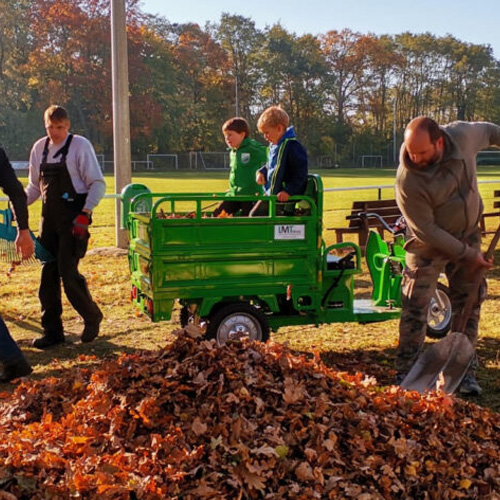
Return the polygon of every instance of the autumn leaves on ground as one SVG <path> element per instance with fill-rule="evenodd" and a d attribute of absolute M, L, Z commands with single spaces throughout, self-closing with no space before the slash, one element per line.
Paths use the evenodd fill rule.
<path fill-rule="evenodd" d="M 467 401 L 438 394 L 423 397 L 405 393 L 390 385 L 394 375 L 392 365 L 397 339 L 397 321 L 365 325 L 351 323 L 283 328 L 272 334 L 269 345 L 232 345 L 220 348 L 205 339 L 175 331 L 176 321 L 153 323 L 135 311 L 129 300 L 130 286 L 126 254 L 100 248 L 99 222 L 95 223 L 93 248 L 80 267 L 105 314 L 101 335 L 91 345 L 78 342 L 83 325 L 68 303 L 64 302 L 64 322 L 68 342 L 46 353 L 31 348 L 31 340 L 40 334 L 37 292 L 40 268 L 36 265 L 20 266 L 7 278 L 8 265 L 0 265 L 2 314 L 36 372 L 18 385 L 0 385 L 0 499 L 269 499 L 455 499 L 500 499 L 500 336 L 497 328 L 500 293 L 500 272 L 497 267 L 489 273 L 489 295 L 483 309 L 479 354 L 481 365 L 478 376 L 485 392 L 479 399 Z M 368 276 L 362 275 L 356 288 L 368 290 Z"/>
<path fill-rule="evenodd" d="M 220 349 L 204 339 L 174 334 L 174 323 L 153 323 L 136 313 L 130 304 L 126 256 L 91 252 L 82 267 L 93 290 L 98 290 L 106 318 L 101 336 L 91 345 L 80 344 L 77 338 L 82 326 L 67 303 L 64 308 L 69 342 L 49 352 L 39 352 L 29 347 L 29 340 L 39 334 L 37 296 L 29 290 L 36 290 L 38 269 L 21 265 L 2 288 L 4 303 L 10 299 L 8 323 L 37 372 L 17 387 L 4 385 L 0 401 L 0 490 L 21 499 L 130 499 L 342 498 L 375 499 L 424 498 L 499 498 L 500 484 L 500 415 L 471 403 L 437 394 L 423 398 L 389 386 L 394 374 L 391 365 L 396 339 L 397 321 L 368 325 L 336 324 L 315 328 L 285 328 L 272 336 L 271 345 L 234 345 Z M 487 384 L 485 401 L 497 406 L 498 370 L 482 367 L 482 381 L 490 373 L 495 376 Z M 484 316 L 488 325 L 494 313 L 498 279 L 494 276 Z M 498 341 L 488 336 L 489 345 L 498 352 Z"/>
<path fill-rule="evenodd" d="M 500 415 L 439 393 L 422 398 L 391 386 L 380 390 L 374 379 L 329 370 L 316 355 L 295 355 L 281 344 L 234 344 L 219 349 L 212 342 L 180 330 L 178 339 L 164 349 L 127 355 L 87 368 L 66 370 L 60 377 L 22 384 L 2 402 L 0 413 L 0 485 L 15 498 L 178 499 L 327 498 L 387 499 L 412 498 L 495 498 L 500 489 Z"/>

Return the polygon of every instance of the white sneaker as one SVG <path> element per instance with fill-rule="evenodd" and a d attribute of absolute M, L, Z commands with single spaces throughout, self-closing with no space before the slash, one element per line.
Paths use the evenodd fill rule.
<path fill-rule="evenodd" d="M 463 395 L 479 396 L 483 392 L 477 381 L 474 374 L 466 374 L 459 387 L 458 392 Z"/>

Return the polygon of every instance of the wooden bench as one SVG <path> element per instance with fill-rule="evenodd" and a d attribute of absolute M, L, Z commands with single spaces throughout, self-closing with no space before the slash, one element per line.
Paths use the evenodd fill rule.
<path fill-rule="evenodd" d="M 382 223 L 376 218 L 350 218 L 362 212 L 368 212 L 380 214 L 389 225 L 393 225 L 401 215 L 401 213 L 394 199 L 388 200 L 353 201 L 350 215 L 345 219 L 349 221 L 348 227 L 334 228 L 327 228 L 327 230 L 334 230 L 336 234 L 336 239 L 337 243 L 343 242 L 343 236 L 346 234 L 357 234 L 360 248 L 363 250 L 366 245 L 368 234 L 370 228 L 376 228 L 383 238 L 385 229 Z"/>
<path fill-rule="evenodd" d="M 485 218 L 494 217 L 500 217 L 500 190 L 495 190 L 493 194 L 493 207 L 494 211 L 485 213 L 483 213 L 480 220 L 480 224 L 481 230 L 483 234 L 488 234 L 496 232 L 494 231 L 487 231 L 486 229 Z"/>

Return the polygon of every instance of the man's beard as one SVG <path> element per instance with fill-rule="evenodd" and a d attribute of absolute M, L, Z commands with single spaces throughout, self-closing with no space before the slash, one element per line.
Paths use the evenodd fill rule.
<path fill-rule="evenodd" d="M 416 164 L 418 168 L 422 168 L 430 166 L 436 164 L 440 162 L 443 156 L 441 150 L 440 152 L 436 146 L 434 155 L 428 160 L 424 162 L 420 162 Z"/>

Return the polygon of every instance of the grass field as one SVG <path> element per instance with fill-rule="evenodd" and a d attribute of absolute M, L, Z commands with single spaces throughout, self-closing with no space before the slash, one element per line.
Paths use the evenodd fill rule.
<path fill-rule="evenodd" d="M 86 276 L 92 294 L 103 310 L 105 317 L 101 334 L 95 342 L 86 346 L 78 341 L 83 324 L 68 302 L 64 299 L 64 320 L 68 343 L 48 352 L 41 352 L 31 348 L 31 340 L 40 335 L 38 291 L 40 268 L 37 264 L 19 266 L 9 277 L 7 264 L 0 264 L 2 315 L 35 369 L 33 377 L 64 376 L 64 371 L 79 366 L 97 363 L 104 358 L 141 349 L 154 349 L 173 339 L 171 333 L 177 326 L 175 321 L 154 324 L 135 310 L 129 300 L 129 279 L 126 255 L 111 248 L 115 243 L 114 212 L 115 199 L 104 199 L 95 213 L 89 253 L 81 263 L 81 271 Z M 361 371 L 376 378 L 383 385 L 391 383 L 393 375 L 392 365 L 397 339 L 397 321 L 365 325 L 350 323 L 319 326 L 282 328 L 271 337 L 273 341 L 287 342 L 298 351 L 318 351 L 326 363 L 342 371 Z M 478 352 L 481 364 L 479 377 L 485 392 L 476 402 L 500 412 L 500 335 L 497 324 L 500 299 L 500 268 L 498 264 L 489 274 L 489 296 L 483 307 Z M 161 176 L 145 175 L 134 177 L 134 182 L 144 183 L 156 192 L 220 192 L 226 190 L 228 173 L 173 172 Z M 335 188 L 394 185 L 394 170 L 339 169 L 321 172 L 325 188 Z M 345 217 L 354 199 L 376 199 L 379 191 L 374 187 L 363 191 L 335 191 L 325 193 L 325 228 L 345 225 Z M 500 182 L 500 168 L 482 167 L 479 173 L 479 180 Z M 500 185 L 492 183 L 479 186 L 487 209 L 491 209 L 492 191 Z M 40 207 L 38 202 L 30 208 L 31 228 L 37 228 Z M 356 284 L 360 291 L 366 293 L 369 288 L 368 275 L 364 275 Z M 327 243 L 333 243 L 334 232 L 325 229 L 324 236 Z M 383 198 L 393 198 L 393 190 L 391 186 L 382 190 Z M 114 193 L 113 178 L 108 177 L 108 194 Z M 490 217 L 488 224 L 492 229 L 498 221 Z M 3 385 L 0 390 L 9 390 L 11 386 Z M 496 252 L 496 262 L 500 262 L 500 254 Z"/>

